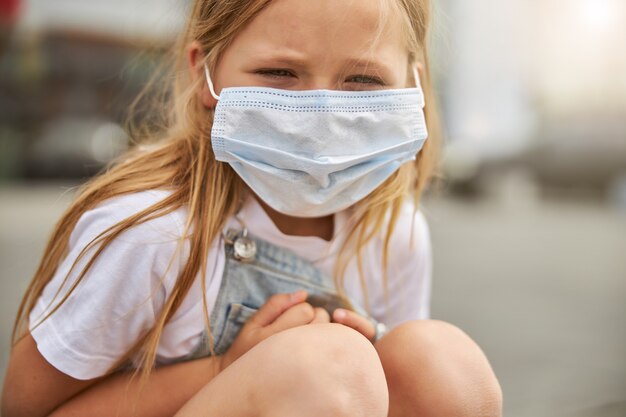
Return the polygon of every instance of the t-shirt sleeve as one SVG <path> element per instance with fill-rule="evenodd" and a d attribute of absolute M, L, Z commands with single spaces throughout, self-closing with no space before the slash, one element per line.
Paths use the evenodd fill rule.
<path fill-rule="evenodd" d="M 40 321 L 64 297 L 96 250 L 98 246 L 87 251 L 72 270 L 71 268 L 80 253 L 95 237 L 120 221 L 158 201 L 154 195 L 135 195 L 106 202 L 82 215 L 71 235 L 68 254 L 59 266 L 52 280 L 48 283 L 29 317 L 30 330 L 40 352 L 49 363 L 62 372 L 74 378 L 84 380 L 102 376 L 130 349 L 141 335 L 151 328 L 168 294 L 168 290 L 180 271 L 180 260 L 176 258 L 180 232 L 180 223 L 172 213 L 130 228 L 117 237 L 102 251 L 81 281 L 56 311 L 45 320 Z"/>
<path fill-rule="evenodd" d="M 410 320 L 430 318 L 430 305 L 432 282 L 432 248 L 430 234 L 427 222 L 422 212 L 418 210 L 413 216 L 413 206 L 407 206 L 397 226 L 391 241 L 389 251 L 388 284 L 389 308 L 384 310 L 380 309 L 380 314 L 377 318 L 387 325 L 389 329 Z M 385 305 L 382 301 L 379 306 Z"/>

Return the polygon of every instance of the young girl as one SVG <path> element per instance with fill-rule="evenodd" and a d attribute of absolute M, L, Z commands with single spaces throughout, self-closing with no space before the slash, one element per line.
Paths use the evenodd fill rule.
<path fill-rule="evenodd" d="M 106 172 L 86 185 L 58 224 L 19 311 L 2 401 L 2 416 L 273 416 L 498 416 L 501 411 L 500 387 L 483 353 L 463 332 L 446 323 L 428 320 L 431 263 L 428 229 L 417 204 L 434 166 L 437 132 L 426 50 L 429 14 L 428 0 L 196 0 L 176 51 L 178 61 L 167 105 L 167 127 L 146 146 L 138 146 Z"/>

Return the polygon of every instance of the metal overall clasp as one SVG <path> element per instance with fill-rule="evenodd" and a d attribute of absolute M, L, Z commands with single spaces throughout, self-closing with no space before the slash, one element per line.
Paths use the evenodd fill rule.
<path fill-rule="evenodd" d="M 255 259 L 257 251 L 257 246 L 255 241 L 248 237 L 248 233 L 247 228 L 241 219 L 235 218 L 242 224 L 243 228 L 240 232 L 234 234 L 229 232 L 225 237 L 227 243 L 233 245 L 234 258 L 242 262 L 250 262 Z"/>

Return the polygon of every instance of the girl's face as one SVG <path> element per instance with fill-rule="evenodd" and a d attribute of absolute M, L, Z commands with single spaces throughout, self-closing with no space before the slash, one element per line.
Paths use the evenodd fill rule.
<path fill-rule="evenodd" d="M 233 40 L 223 53 L 212 76 L 217 94 L 226 87 L 259 86 L 293 90 L 328 89 L 337 90 L 369 90 L 407 87 L 408 54 L 401 30 L 402 23 L 393 13 L 389 13 L 383 27 L 379 27 L 381 0 L 275 0 L 255 17 Z M 199 45 L 194 43 L 190 50 L 190 63 L 197 76 L 203 76 L 201 65 L 197 65 L 202 56 Z M 216 104 L 205 83 L 201 96 L 204 105 L 212 109 Z"/>

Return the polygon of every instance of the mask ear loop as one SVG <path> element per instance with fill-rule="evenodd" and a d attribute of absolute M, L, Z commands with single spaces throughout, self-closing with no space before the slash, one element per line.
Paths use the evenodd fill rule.
<path fill-rule="evenodd" d="M 414 65 L 412 69 L 416 86 L 416 88 L 422 89 L 419 73 L 417 67 L 417 65 Z"/>
<path fill-rule="evenodd" d="M 421 100 L 421 106 L 423 109 L 425 105 L 424 96 L 424 92 L 422 88 L 420 77 L 417 64 L 416 66 L 415 64 L 412 69 L 413 69 L 413 73 L 416 86 L 415 88 L 419 90 L 420 92 Z"/>
<path fill-rule="evenodd" d="M 205 74 L 207 82 L 210 92 L 213 97 L 214 98 L 219 101 L 220 100 L 220 96 L 216 94 L 213 83 L 212 82 L 209 70 L 207 65 L 205 62 L 204 66 Z"/>

